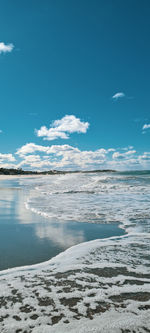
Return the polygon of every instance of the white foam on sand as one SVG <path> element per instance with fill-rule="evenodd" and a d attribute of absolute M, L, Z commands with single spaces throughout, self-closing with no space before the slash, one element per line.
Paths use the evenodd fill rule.
<path fill-rule="evenodd" d="M 149 239 L 144 235 L 135 234 L 131 236 L 112 237 L 104 240 L 97 240 L 77 245 L 69 249 L 47 262 L 42 264 L 21 268 L 2 271 L 0 274 L 1 289 L 0 294 L 1 315 L 2 321 L 0 321 L 0 332 L 4 332 L 11 333 L 19 330 L 36 333 L 45 332 L 57 333 L 70 332 L 74 333 L 79 332 L 115 332 L 122 333 L 126 328 L 132 332 L 146 332 L 150 326 L 150 298 Z M 145 247 L 145 254 L 143 254 L 143 247 Z"/>

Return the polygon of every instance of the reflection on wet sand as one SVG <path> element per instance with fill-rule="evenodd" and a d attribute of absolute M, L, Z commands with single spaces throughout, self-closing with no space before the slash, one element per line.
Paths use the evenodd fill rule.
<path fill-rule="evenodd" d="M 33 186 L 30 186 L 31 179 L 28 187 L 28 184 L 24 186 L 19 180 L 14 179 L 1 182 L 0 189 L 0 270 L 12 267 L 37 263 L 48 260 L 69 247 L 92 239 L 105 237 L 117 234 L 121 234 L 122 232 L 117 226 L 105 225 L 92 225 L 89 223 L 79 223 L 72 221 L 67 222 L 60 220 L 55 221 L 36 214 L 26 208 L 25 204 L 27 199 L 33 192 Z M 34 179 L 33 182 L 38 181 Z"/>

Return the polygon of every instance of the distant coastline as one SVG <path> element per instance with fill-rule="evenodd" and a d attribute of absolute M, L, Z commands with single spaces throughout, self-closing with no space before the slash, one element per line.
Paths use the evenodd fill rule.
<path fill-rule="evenodd" d="M 116 172 L 116 170 L 107 169 L 89 170 L 83 171 L 83 170 L 65 171 L 54 170 L 42 171 L 32 171 L 24 170 L 20 168 L 19 169 L 7 168 L 0 168 L 0 175 L 50 175 L 61 174 L 78 173 L 90 173 L 97 172 L 95 173 L 104 172 Z"/>

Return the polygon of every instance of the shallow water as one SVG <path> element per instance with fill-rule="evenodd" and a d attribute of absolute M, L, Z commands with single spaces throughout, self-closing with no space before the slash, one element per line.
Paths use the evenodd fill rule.
<path fill-rule="evenodd" d="M 110 236 L 123 234 L 123 230 L 119 229 L 117 224 L 108 224 L 78 223 L 71 220 L 64 221 L 64 219 L 59 219 L 55 216 L 52 218 L 42 216 L 25 207 L 27 203 L 32 197 L 33 193 L 39 193 L 39 191 L 34 189 L 40 184 L 44 185 L 46 178 L 32 179 L 14 179 L 1 181 L 0 186 L 0 270 L 20 266 L 35 264 L 48 260 L 73 245 L 83 242 L 99 238 L 105 238 Z M 46 182 L 51 181 L 49 177 Z M 48 206 L 48 201 L 45 202 Z M 37 206 L 39 201 L 38 199 Z"/>

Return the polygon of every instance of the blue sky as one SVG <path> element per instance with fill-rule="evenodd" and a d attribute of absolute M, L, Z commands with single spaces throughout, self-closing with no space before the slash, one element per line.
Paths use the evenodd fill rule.
<path fill-rule="evenodd" d="M 21 167 L 25 169 L 81 169 L 87 169 L 109 167 L 117 169 L 145 169 L 150 168 L 150 100 L 149 96 L 150 84 L 150 0 L 128 0 L 124 1 L 116 0 L 43 0 L 12 0 L 1 0 L 0 5 L 0 97 L 1 105 L 0 140 L 0 167 Z"/>

